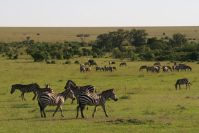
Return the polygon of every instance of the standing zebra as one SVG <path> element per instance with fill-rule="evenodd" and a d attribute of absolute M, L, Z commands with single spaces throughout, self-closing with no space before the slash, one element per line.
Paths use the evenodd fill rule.
<path fill-rule="evenodd" d="M 91 85 L 81 86 L 77 86 L 72 80 L 68 80 L 65 86 L 65 89 L 71 89 L 73 91 L 76 98 L 81 94 L 84 93 L 91 93 L 95 92 L 95 87 Z M 71 103 L 72 104 L 74 100 L 74 98 Z"/>
<path fill-rule="evenodd" d="M 190 90 L 190 86 L 191 84 L 187 78 L 182 78 L 184 79 L 178 79 L 176 82 L 175 87 L 177 91 L 178 85 L 180 90 L 181 89 L 181 85 L 185 84 L 186 86 L 186 90 L 188 86 Z"/>
<path fill-rule="evenodd" d="M 47 92 L 51 93 L 53 90 L 49 88 L 41 89 L 37 83 L 33 83 L 31 84 L 24 85 L 22 84 L 16 84 L 12 85 L 10 93 L 12 94 L 16 91 L 15 90 L 19 89 L 17 90 L 21 91 L 21 95 L 22 101 L 25 100 L 26 100 L 24 96 L 25 93 L 28 93 L 33 92 L 34 93 L 34 97 L 31 99 L 34 100 L 36 98 L 37 94 L 43 92 Z"/>
<path fill-rule="evenodd" d="M 104 112 L 106 117 L 108 117 L 107 113 L 106 112 L 105 106 L 106 100 L 108 100 L 110 98 L 115 101 L 117 101 L 118 100 L 114 92 L 114 89 L 110 89 L 108 90 L 101 92 L 103 93 L 98 94 L 92 93 L 84 94 L 80 94 L 78 98 L 77 114 L 76 117 L 77 119 L 79 114 L 79 109 L 81 112 L 81 117 L 84 118 L 84 116 L 83 111 L 86 105 L 95 106 L 92 116 L 93 117 L 94 117 L 96 110 L 97 106 L 102 106 Z"/>
<path fill-rule="evenodd" d="M 53 118 L 58 110 L 59 108 L 61 112 L 61 116 L 64 117 L 63 115 L 62 106 L 67 98 L 75 99 L 73 98 L 75 98 L 74 95 L 73 91 L 70 89 L 66 89 L 62 92 L 57 94 L 42 93 L 41 95 L 38 95 L 38 104 L 40 108 L 41 117 L 46 117 L 45 109 L 48 105 L 51 106 L 57 106 L 56 110 L 54 111 L 53 116 Z"/>

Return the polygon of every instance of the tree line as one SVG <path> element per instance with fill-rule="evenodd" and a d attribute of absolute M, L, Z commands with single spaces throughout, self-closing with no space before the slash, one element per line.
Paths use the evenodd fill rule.
<path fill-rule="evenodd" d="M 140 30 L 136 29 L 128 30 L 119 29 L 115 31 L 98 35 L 95 41 L 85 44 L 84 38 L 89 36 L 89 34 L 80 34 L 76 35 L 81 39 L 81 42 L 75 41 L 77 42 L 60 42 L 54 43 L 40 42 L 36 42 L 28 36 L 24 41 L 8 43 L 0 42 L 0 54 L 9 58 L 10 59 L 17 59 L 19 55 L 27 54 L 31 56 L 35 62 L 40 61 L 45 61 L 53 59 L 69 59 L 75 56 L 93 56 L 94 58 L 101 57 L 108 54 L 115 58 L 128 58 L 132 60 L 148 60 L 146 61 L 155 60 L 159 61 L 168 60 L 191 61 L 199 60 L 199 43 L 196 39 L 192 38 L 187 38 L 186 35 L 179 33 L 174 34 L 170 37 L 163 33 L 161 38 L 155 37 L 149 37 L 147 32 L 144 30 Z"/>

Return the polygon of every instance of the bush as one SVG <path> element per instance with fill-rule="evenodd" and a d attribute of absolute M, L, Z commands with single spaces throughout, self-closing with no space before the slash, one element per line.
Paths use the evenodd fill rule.
<path fill-rule="evenodd" d="M 150 61 L 154 60 L 155 56 L 152 52 L 148 52 L 140 54 L 140 58 L 143 60 Z"/>
<path fill-rule="evenodd" d="M 68 60 L 63 63 L 65 64 L 71 64 L 71 62 L 72 61 Z"/>
<path fill-rule="evenodd" d="M 48 54 L 47 53 L 42 51 L 40 52 L 41 51 L 37 51 L 31 54 L 31 55 L 34 60 L 34 62 L 40 62 L 48 59 Z"/>
<path fill-rule="evenodd" d="M 75 64 L 79 64 L 81 63 L 77 60 L 73 63 Z"/>

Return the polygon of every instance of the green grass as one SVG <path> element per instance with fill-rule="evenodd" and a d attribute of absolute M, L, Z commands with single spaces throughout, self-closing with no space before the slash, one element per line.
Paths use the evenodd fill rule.
<path fill-rule="evenodd" d="M 177 133 L 198 132 L 199 116 L 199 79 L 198 75 L 199 71 L 199 64 L 195 63 L 187 63 L 193 68 L 193 72 L 181 72 L 163 73 L 155 74 L 138 71 L 140 65 L 147 64 L 153 64 L 153 62 L 127 62 L 128 66 L 127 67 L 119 68 L 119 59 L 116 65 L 119 69 L 115 72 L 96 72 L 93 70 L 88 73 L 79 73 L 79 65 L 73 63 L 76 59 L 83 63 L 87 60 L 86 58 L 74 59 L 71 64 L 67 65 L 61 64 L 62 60 L 56 64 L 34 63 L 30 60 L 26 59 L 12 60 L 8 60 L 1 58 L 0 63 L 0 124 L 1 122 L 0 131 L 2 133 L 9 133 L 13 132 L 20 133 L 41 133 L 45 132 L 52 133 L 64 133 L 62 132 L 79 133 L 89 132 L 98 133 L 130 133 L 134 132 L 139 133 Z M 26 101 L 21 101 L 20 92 L 15 92 L 12 96 L 10 93 L 10 85 L 17 83 L 24 83 L 24 84 L 36 82 L 42 86 L 46 83 L 50 83 L 55 92 L 63 91 L 66 81 L 71 79 L 79 85 L 86 85 L 90 84 L 95 86 L 98 92 L 111 88 L 115 88 L 119 100 L 115 102 L 111 100 L 107 102 L 107 112 L 110 118 L 105 118 L 104 114 L 101 108 L 97 108 L 96 116 L 93 120 L 91 116 L 94 107 L 89 107 L 85 112 L 86 119 L 75 119 L 76 113 L 76 104 L 70 105 L 71 100 L 67 100 L 63 108 L 64 110 L 64 119 L 60 115 L 59 111 L 53 119 L 52 114 L 55 108 L 56 107 L 47 107 L 46 111 L 47 115 L 46 119 L 40 117 L 39 109 L 36 101 L 32 101 L 33 94 L 25 94 Z M 188 77 L 192 83 L 191 90 L 182 89 L 178 91 L 175 90 L 174 85 L 177 78 Z M 108 59 L 96 59 L 97 63 L 100 65 L 108 64 Z M 169 62 L 162 62 L 163 65 Z"/>
<path fill-rule="evenodd" d="M 43 42 L 41 41 L 49 42 L 53 42 L 74 41 L 79 41 L 81 40 L 75 36 L 78 34 L 82 34 L 80 33 L 89 34 L 91 36 L 84 41 L 91 41 L 96 39 L 97 35 L 104 33 L 105 33 L 119 29 L 124 29 L 129 30 L 135 28 L 135 27 L 85 27 L 72 27 L 48 28 L 50 27 L 42 28 L 37 28 L 39 27 L 31 28 L 16 28 L 0 27 L 0 41 L 8 42 L 19 41 L 25 40 L 27 36 L 29 36 L 36 41 L 38 41 Z M 175 33 L 179 32 L 185 34 L 189 38 L 199 40 L 199 27 L 197 26 L 193 27 L 189 26 L 191 27 L 136 27 L 138 29 L 144 29 L 149 33 L 149 37 L 163 37 L 163 33 L 166 33 L 166 36 L 171 36 Z M 41 33 L 38 37 L 37 33 Z"/>

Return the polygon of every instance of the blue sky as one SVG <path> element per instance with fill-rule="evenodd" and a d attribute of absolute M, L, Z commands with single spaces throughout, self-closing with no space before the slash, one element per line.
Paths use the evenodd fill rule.
<path fill-rule="evenodd" d="M 0 26 L 47 26 L 65 27 L 84 26 L 199 26 L 199 0 L 0 0 Z"/>

